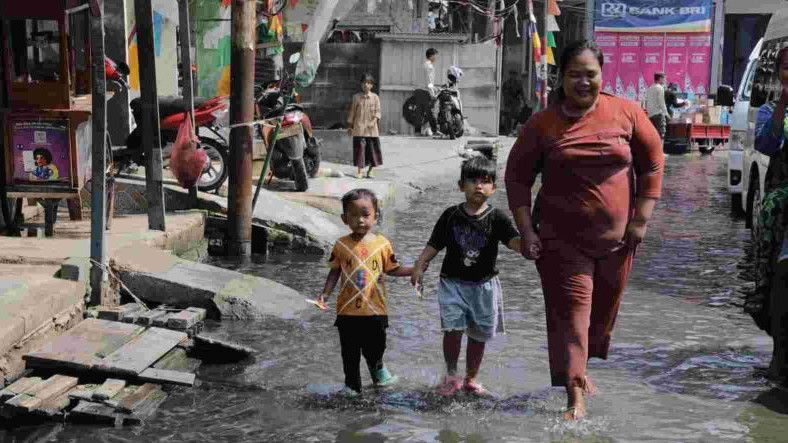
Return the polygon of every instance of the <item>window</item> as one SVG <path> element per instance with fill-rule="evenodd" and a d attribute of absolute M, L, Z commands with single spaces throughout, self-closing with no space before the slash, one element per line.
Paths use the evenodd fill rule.
<path fill-rule="evenodd" d="M 756 71 L 758 67 L 757 59 L 754 63 L 754 67 L 750 71 L 746 73 L 747 77 L 746 81 L 745 81 L 743 90 L 741 92 L 741 99 L 746 100 L 750 100 L 751 94 L 752 86 Z"/>
<path fill-rule="evenodd" d="M 85 9 L 68 15 L 68 24 L 69 64 L 69 72 L 71 80 L 71 92 L 75 95 L 84 95 L 90 93 L 90 69 L 89 52 L 90 24 L 89 11 Z"/>
<path fill-rule="evenodd" d="M 10 37 L 10 45 L 12 53 L 12 70 L 11 74 L 13 81 L 27 83 L 42 81 L 59 81 L 61 72 L 60 37 L 57 20 L 17 19 L 9 21 Z"/>
<path fill-rule="evenodd" d="M 779 79 L 779 68 L 777 59 L 780 51 L 788 41 L 784 40 L 768 42 L 762 49 L 752 86 L 750 106 L 757 108 L 768 102 L 778 100 L 781 91 L 781 87 Z"/>

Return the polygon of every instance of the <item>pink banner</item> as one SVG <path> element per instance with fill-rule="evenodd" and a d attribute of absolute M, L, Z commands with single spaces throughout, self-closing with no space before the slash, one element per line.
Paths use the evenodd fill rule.
<path fill-rule="evenodd" d="M 667 83 L 674 83 L 678 84 L 680 90 L 683 92 L 685 88 L 685 82 L 687 71 L 687 34 L 671 34 L 666 36 L 665 41 L 665 71 Z"/>
<path fill-rule="evenodd" d="M 602 51 L 604 56 L 604 62 L 602 74 L 603 83 L 602 88 L 603 91 L 611 94 L 615 94 L 616 77 L 618 70 L 618 61 L 619 57 L 618 46 L 618 37 L 616 33 L 603 33 L 601 32 L 596 34 L 596 42 L 598 46 Z"/>
<path fill-rule="evenodd" d="M 684 84 L 680 86 L 684 92 L 690 94 L 705 95 L 708 93 L 711 61 L 710 59 L 711 51 L 711 36 L 707 34 L 696 35 L 690 34 L 688 37 L 688 44 L 687 57 L 688 59 L 686 76 Z"/>
<path fill-rule="evenodd" d="M 641 49 L 641 36 L 638 34 L 621 34 L 619 37 L 618 47 L 619 51 L 618 67 L 618 71 L 616 79 L 615 94 L 620 95 L 631 100 L 638 100 L 639 90 L 639 82 L 643 79 L 640 71 Z"/>
<path fill-rule="evenodd" d="M 653 81 L 654 73 L 664 71 L 665 38 L 665 34 L 644 34 L 642 37 L 642 56 L 640 70 L 643 80 L 641 84 L 644 88 L 639 91 L 639 99 L 642 101 L 645 95 L 645 90 Z"/>
<path fill-rule="evenodd" d="M 710 33 L 632 33 L 599 32 L 595 34 L 597 44 L 605 55 L 605 64 L 603 68 L 603 90 L 610 93 L 633 100 L 642 100 L 649 85 L 653 83 L 654 72 L 665 72 L 668 83 L 676 83 L 681 92 L 687 92 L 690 96 L 708 94 L 710 72 L 711 38 Z"/>

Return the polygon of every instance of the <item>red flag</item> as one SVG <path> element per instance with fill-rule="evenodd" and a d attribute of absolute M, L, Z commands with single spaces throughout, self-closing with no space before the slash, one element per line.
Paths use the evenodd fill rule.
<path fill-rule="evenodd" d="M 290 6 L 291 8 L 295 8 L 298 2 L 298 0 L 290 0 Z"/>
<path fill-rule="evenodd" d="M 301 24 L 302 33 L 304 33 L 306 32 L 308 28 L 308 24 L 304 23 Z"/>

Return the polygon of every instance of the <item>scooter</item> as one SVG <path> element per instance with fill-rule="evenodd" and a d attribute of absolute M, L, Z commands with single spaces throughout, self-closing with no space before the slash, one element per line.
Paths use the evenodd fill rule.
<path fill-rule="evenodd" d="M 464 133 L 464 117 L 462 113 L 462 105 L 456 85 L 462 75 L 462 69 L 452 65 L 447 72 L 448 83 L 440 86 L 436 96 L 439 112 L 437 118 L 438 129 L 452 139 L 461 137 Z M 427 121 L 427 113 L 432 111 L 433 100 L 430 92 L 424 89 L 415 89 L 412 96 L 405 101 L 402 110 L 404 119 L 416 128 L 422 127 Z"/>
<path fill-rule="evenodd" d="M 270 164 L 273 176 L 294 181 L 296 190 L 302 192 L 308 189 L 308 177 L 314 178 L 318 172 L 321 159 L 319 141 L 315 138 L 311 121 L 301 105 L 297 103 L 289 103 L 285 106 L 285 95 L 292 93 L 298 102 L 299 95 L 289 89 L 293 87 L 291 79 L 286 76 L 282 80 L 271 83 L 264 89 L 259 90 L 256 95 L 256 104 L 255 109 L 258 119 L 269 119 L 282 118 L 281 129 L 276 141 L 272 143 Z M 264 125 L 258 125 L 259 136 L 265 140 Z"/>
<path fill-rule="evenodd" d="M 457 87 L 462 71 L 458 68 L 452 65 L 447 72 L 448 83 L 441 86 L 437 96 L 438 106 L 439 112 L 437 118 L 437 124 L 442 133 L 448 135 L 450 139 L 461 138 L 464 132 L 464 118 L 462 112 L 462 105 Z"/>
<path fill-rule="evenodd" d="M 197 184 L 199 190 L 205 192 L 219 190 L 226 180 L 228 172 L 227 168 L 229 148 L 218 122 L 228 109 L 227 97 L 216 97 L 209 99 L 194 97 L 194 121 L 201 148 L 205 150 L 208 160 Z M 160 137 L 164 167 L 168 168 L 173 144 L 177 136 L 178 129 L 191 110 L 188 103 L 181 97 L 159 97 Z M 129 105 L 137 125 L 126 138 L 126 147 L 112 147 L 112 161 L 118 172 L 133 170 L 139 165 L 146 165 L 145 150 L 142 146 L 142 137 L 140 123 L 142 115 L 142 105 L 141 98 L 134 98 Z M 105 71 L 107 78 L 120 88 L 129 88 L 125 78 L 128 74 L 128 67 L 124 64 L 115 64 L 112 60 L 105 58 Z M 200 129 L 209 130 L 214 136 L 199 135 Z"/>

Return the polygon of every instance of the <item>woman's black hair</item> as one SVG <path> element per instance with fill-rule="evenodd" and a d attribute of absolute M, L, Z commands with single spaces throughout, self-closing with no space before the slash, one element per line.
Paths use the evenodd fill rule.
<path fill-rule="evenodd" d="M 560 57 L 559 66 L 558 85 L 556 85 L 555 92 L 557 100 L 561 101 L 565 99 L 565 92 L 563 89 L 563 81 L 564 71 L 572 60 L 586 50 L 591 51 L 597 60 L 601 68 L 604 64 L 604 56 L 602 51 L 592 40 L 575 40 L 577 41 L 570 42 L 564 49 Z"/>
<path fill-rule="evenodd" d="M 495 183 L 497 166 L 494 161 L 482 156 L 477 156 L 462 162 L 460 182 L 463 182 L 467 180 L 481 179 L 490 178 L 494 184 Z"/>
<path fill-rule="evenodd" d="M 425 53 L 426 58 L 429 58 L 436 54 L 438 54 L 438 50 L 437 50 L 434 48 L 428 48 Z"/>
<path fill-rule="evenodd" d="M 374 84 L 375 82 L 375 80 L 372 74 L 368 72 L 367 72 L 363 74 L 361 78 L 361 83 L 367 82 L 368 81 Z"/>
<path fill-rule="evenodd" d="M 38 148 L 33 151 L 33 154 L 34 158 L 38 156 L 43 156 L 47 163 L 48 164 L 52 163 L 53 159 L 51 152 L 47 149 L 43 148 Z"/>
<path fill-rule="evenodd" d="M 376 194 L 372 190 L 364 188 L 358 188 L 349 191 L 342 196 L 341 201 L 343 214 L 347 214 L 350 203 L 357 200 L 364 199 L 368 199 L 371 201 L 376 214 L 376 219 L 381 220 L 381 212 Z"/>

